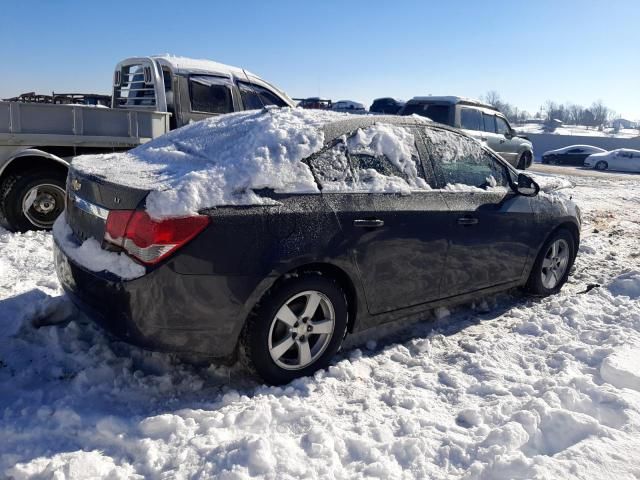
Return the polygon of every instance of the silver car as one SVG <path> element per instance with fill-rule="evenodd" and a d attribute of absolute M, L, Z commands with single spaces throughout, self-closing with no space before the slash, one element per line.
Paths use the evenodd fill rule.
<path fill-rule="evenodd" d="M 527 139 L 516 134 L 503 114 L 494 107 L 475 100 L 452 96 L 429 96 L 427 97 L 414 97 L 400 110 L 399 115 L 411 115 L 415 114 L 426 117 L 436 122 L 459 128 L 480 141 L 500 155 L 505 160 L 515 167 L 524 170 L 531 165 L 533 157 L 532 143 Z"/>

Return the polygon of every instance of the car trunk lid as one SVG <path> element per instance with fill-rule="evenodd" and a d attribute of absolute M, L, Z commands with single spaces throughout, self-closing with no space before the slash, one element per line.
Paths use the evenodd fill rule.
<path fill-rule="evenodd" d="M 67 198 L 66 219 L 76 238 L 80 242 L 93 237 L 101 243 L 104 237 L 107 216 L 111 210 L 134 210 L 142 204 L 149 191 L 134 188 L 111 183 L 103 178 L 97 176 L 84 174 L 71 167 L 67 181 Z"/>

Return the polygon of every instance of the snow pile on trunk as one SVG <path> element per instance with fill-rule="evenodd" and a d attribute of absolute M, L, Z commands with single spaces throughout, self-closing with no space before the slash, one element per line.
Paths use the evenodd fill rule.
<path fill-rule="evenodd" d="M 143 276 L 146 272 L 145 267 L 133 261 L 130 257 L 123 253 L 110 252 L 101 248 L 101 244 L 95 238 L 89 238 L 80 244 L 74 240 L 72 230 L 66 222 L 65 215 L 60 215 L 53 226 L 53 234 L 58 245 L 64 252 L 69 257 L 78 264 L 91 271 L 96 272 L 101 272 L 105 271 L 110 272 L 125 280 L 130 280 Z"/>
<path fill-rule="evenodd" d="M 271 108 L 210 118 L 183 127 L 125 153 L 82 156 L 73 160 L 73 167 L 83 173 L 97 175 L 115 183 L 142 189 L 152 190 L 147 199 L 146 209 L 152 217 L 159 218 L 192 214 L 203 208 L 222 205 L 259 204 L 266 201 L 254 193 L 255 189 L 270 188 L 275 190 L 300 193 L 319 192 L 309 167 L 300 161 L 323 148 L 324 137 L 321 127 L 328 122 L 344 119 L 346 115 L 332 112 L 284 108 L 280 109 Z"/>

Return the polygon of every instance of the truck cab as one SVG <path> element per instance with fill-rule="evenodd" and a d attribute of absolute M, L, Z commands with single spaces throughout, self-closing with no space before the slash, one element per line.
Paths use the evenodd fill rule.
<path fill-rule="evenodd" d="M 116 65 L 113 77 L 111 108 L 100 108 L 95 105 L 61 104 L 23 101 L 0 101 L 0 219 L 5 226 L 14 231 L 51 228 L 56 218 L 64 209 L 67 169 L 73 157 L 87 153 L 105 153 L 131 149 L 171 130 L 208 117 L 245 110 L 259 109 L 265 106 L 294 107 L 294 103 L 283 91 L 244 69 L 211 61 L 166 55 L 127 58 Z"/>
<path fill-rule="evenodd" d="M 294 106 L 294 102 L 282 91 L 259 77 L 243 69 L 207 60 L 200 60 L 167 55 L 163 56 L 141 57 L 130 58 L 118 63 L 115 70 L 112 100 L 112 108 L 143 109 L 170 113 L 170 128 L 173 129 L 212 116 L 245 110 L 258 109 L 268 105 L 275 105 L 281 107 Z"/>

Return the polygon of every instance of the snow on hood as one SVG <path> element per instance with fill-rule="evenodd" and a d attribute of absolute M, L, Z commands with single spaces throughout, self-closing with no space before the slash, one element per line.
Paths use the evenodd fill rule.
<path fill-rule="evenodd" d="M 574 184 L 568 180 L 562 177 L 547 174 L 526 172 L 526 175 L 532 178 L 539 186 L 541 191 L 547 193 L 557 191 L 563 189 L 574 188 Z"/>

